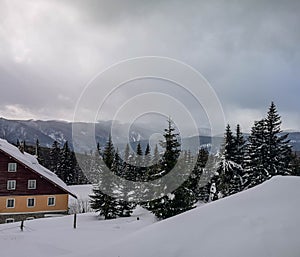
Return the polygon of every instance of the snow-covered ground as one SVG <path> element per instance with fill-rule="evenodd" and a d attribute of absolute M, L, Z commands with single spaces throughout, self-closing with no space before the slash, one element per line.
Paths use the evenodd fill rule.
<path fill-rule="evenodd" d="M 97 219 L 96 215 L 92 213 L 78 215 L 78 229 L 72 229 L 72 216 L 26 221 L 23 233 L 18 227 L 18 223 L 0 225 L 0 237 L 1 257 L 15 257 L 19 256 L 32 257 L 55 256 L 76 257 L 153 257 L 255 257 L 300 257 L 300 177 L 276 177 L 257 187 L 235 195 L 197 208 L 181 215 L 159 222 L 155 222 L 155 218 L 141 207 L 136 210 L 133 217 L 107 221 Z"/>
<path fill-rule="evenodd" d="M 76 199 L 70 195 L 69 196 L 69 213 L 74 214 L 72 213 L 77 213 L 88 212 L 92 211 L 90 207 L 90 199 L 89 195 L 93 194 L 92 189 L 93 189 L 93 185 L 89 184 L 85 185 L 79 185 L 69 186 L 69 187 L 73 193 L 77 196 L 77 199 Z"/>

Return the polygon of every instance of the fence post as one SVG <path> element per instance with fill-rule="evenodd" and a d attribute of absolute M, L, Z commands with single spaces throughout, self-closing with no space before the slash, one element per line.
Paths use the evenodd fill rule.
<path fill-rule="evenodd" d="M 21 223 L 20 228 L 22 232 L 24 228 L 24 220 L 22 220 Z"/>
<path fill-rule="evenodd" d="M 74 213 L 74 219 L 73 224 L 73 228 L 76 229 L 77 225 L 77 215 L 78 214 Z"/>

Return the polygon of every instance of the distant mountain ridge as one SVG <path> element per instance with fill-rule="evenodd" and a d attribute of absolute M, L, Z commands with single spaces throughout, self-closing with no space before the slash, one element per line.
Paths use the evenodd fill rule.
<path fill-rule="evenodd" d="M 67 140 L 71 148 L 73 147 L 72 136 L 72 123 L 64 121 L 52 120 L 45 121 L 41 120 L 12 120 L 0 118 L 0 138 L 6 139 L 9 143 L 15 143 L 19 140 L 25 140 L 28 145 L 34 145 L 37 138 L 39 141 L 41 146 L 47 147 L 51 147 L 54 140 L 58 141 L 62 146 Z M 149 126 L 144 125 L 135 125 L 130 128 L 129 135 L 130 140 L 134 145 L 139 141 L 146 143 L 150 136 L 155 133 L 160 133 L 163 131 L 159 131 Z M 96 141 L 100 143 L 103 146 L 107 140 L 111 130 L 112 122 L 110 121 L 101 121 L 95 124 L 95 135 Z M 289 135 L 290 143 L 293 147 L 295 151 L 300 151 L 300 132 L 290 132 Z M 121 132 L 124 127 L 124 124 L 116 123 L 116 136 L 120 142 L 126 142 L 127 140 Z M 204 135 L 200 137 L 200 144 L 208 146 L 211 142 L 211 137 Z M 190 137 L 192 138 L 185 139 L 183 143 L 183 149 L 188 149 L 189 141 L 193 141 L 196 137 Z M 218 136 L 214 138 L 221 143 L 222 137 Z"/>
<path fill-rule="evenodd" d="M 25 140 L 26 144 L 31 145 L 35 145 L 37 138 L 39 141 L 41 146 L 47 147 L 51 147 L 55 139 L 62 146 L 67 140 L 71 148 L 73 148 L 72 135 L 72 127 L 73 123 L 64 121 L 51 120 L 47 121 L 37 120 L 11 120 L 0 118 L 0 138 L 5 139 L 11 143 L 16 143 L 18 139 L 20 141 Z M 104 145 L 107 140 L 111 130 L 112 122 L 110 121 L 103 121 L 95 124 L 95 135 L 96 141 L 103 145 Z M 130 141 L 134 142 L 148 138 L 148 135 L 152 135 L 153 131 L 142 127 L 134 126 L 130 131 Z M 122 127 L 125 126 L 116 122 L 115 128 L 116 126 L 117 136 L 122 137 L 122 133 L 118 134 L 118 131 L 122 131 Z M 118 140 L 126 142 L 126 138 L 121 138 Z M 82 133 L 84 133 L 84 128 L 86 123 L 82 123 L 83 125 L 83 129 Z"/>

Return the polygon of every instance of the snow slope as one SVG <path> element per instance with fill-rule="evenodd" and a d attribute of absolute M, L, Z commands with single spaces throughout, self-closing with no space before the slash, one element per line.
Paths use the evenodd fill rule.
<path fill-rule="evenodd" d="M 109 257 L 190 257 L 281 257 L 300 257 L 300 177 L 275 177 L 262 185 L 241 193 L 196 209 L 178 216 L 155 224 L 137 232 L 116 243 L 114 247 L 109 246 L 104 249 L 99 248 L 93 253 L 85 256 L 90 257 L 102 256 Z"/>
<path fill-rule="evenodd" d="M 26 221 L 23 233 L 18 227 L 19 223 L 6 224 L 0 225 L 0 239 L 1 257 L 57 257 L 154 257 L 263 257 L 300 257 L 300 177 L 276 177 L 257 187 L 219 201 L 214 202 L 161 222 L 155 222 L 155 218 L 141 207 L 136 210 L 133 217 L 107 221 L 98 219 L 94 213 L 89 213 L 78 215 L 78 227 L 75 231 L 72 227 L 72 216 Z"/>

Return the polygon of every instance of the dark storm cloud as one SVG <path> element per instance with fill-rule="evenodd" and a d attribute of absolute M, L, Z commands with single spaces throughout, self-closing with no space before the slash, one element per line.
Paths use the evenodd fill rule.
<path fill-rule="evenodd" d="M 1 115 L 8 117 L 21 117 L 54 118 L 71 119 L 76 101 L 85 85 L 96 73 L 118 61 L 128 58 L 144 55 L 161 55 L 181 60 L 191 65 L 201 72 L 210 82 L 218 94 L 226 112 L 226 116 L 230 122 L 241 121 L 246 128 L 253 120 L 263 115 L 270 101 L 274 100 L 286 118 L 286 126 L 300 128 L 300 118 L 298 112 L 300 105 L 297 98 L 300 94 L 299 84 L 300 48 L 299 17 L 300 1 L 177 1 L 98 1 L 94 0 L 80 1 L 45 1 L 0 1 L 0 83 L 4 93 L 0 94 Z M 9 112 L 14 109 L 14 114 Z"/>

